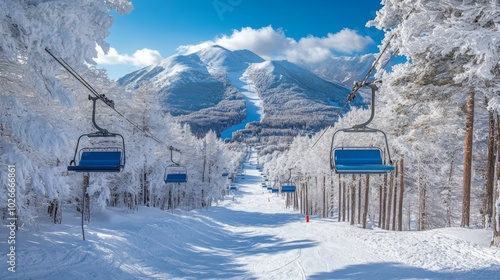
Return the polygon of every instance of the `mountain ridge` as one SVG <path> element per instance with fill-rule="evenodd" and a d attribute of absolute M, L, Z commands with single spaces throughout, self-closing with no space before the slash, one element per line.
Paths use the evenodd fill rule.
<path fill-rule="evenodd" d="M 336 121 L 339 108 L 333 105 L 345 102 L 349 89 L 335 81 L 325 79 L 303 66 L 284 60 L 266 60 L 248 50 L 231 51 L 218 45 L 213 45 L 192 53 L 183 55 L 177 54 L 164 59 L 157 64 L 134 71 L 118 79 L 119 84 L 130 90 L 137 89 L 144 83 L 148 83 L 152 91 L 159 95 L 164 110 L 181 122 L 189 124 L 194 133 L 203 134 L 211 130 L 220 135 L 223 130 L 242 121 L 247 113 L 243 95 L 229 79 L 228 75 L 241 75 L 240 80 L 246 75 L 254 85 L 258 95 L 262 100 L 265 116 L 260 123 L 253 123 L 249 126 L 250 130 L 240 131 L 239 138 L 243 135 L 274 134 L 262 131 L 271 129 L 277 134 L 295 135 L 307 130 L 316 131 Z M 354 106 L 361 105 L 362 99 L 355 101 Z M 350 76 L 350 72 L 343 75 Z"/>

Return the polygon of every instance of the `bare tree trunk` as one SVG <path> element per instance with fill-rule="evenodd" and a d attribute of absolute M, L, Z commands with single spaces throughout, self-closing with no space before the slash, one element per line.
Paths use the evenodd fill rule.
<path fill-rule="evenodd" d="M 452 183 L 454 164 L 456 151 L 453 151 L 452 155 L 452 159 L 450 163 L 450 170 L 449 174 L 448 181 L 445 191 L 445 196 L 444 200 L 446 208 L 446 223 L 448 227 L 451 227 L 452 223 L 451 221 L 452 215 L 451 209 L 452 201 L 451 202 L 452 196 Z"/>
<path fill-rule="evenodd" d="M 309 206 L 308 191 L 308 180 L 307 178 L 305 185 L 305 214 L 308 215 L 310 214 L 309 210 Z"/>
<path fill-rule="evenodd" d="M 399 167 L 397 162 L 394 164 L 396 165 L 394 179 L 394 187 L 393 196 L 394 194 L 393 201 L 393 215 L 392 226 L 392 230 L 396 230 L 396 225 L 397 207 L 397 186 L 398 170 Z"/>
<path fill-rule="evenodd" d="M 85 220 L 88 222 L 90 222 L 91 213 L 90 212 L 90 197 L 88 191 L 88 184 L 87 182 L 87 187 L 85 189 L 85 197 L 84 202 L 85 206 L 84 210 L 85 216 Z"/>
<path fill-rule="evenodd" d="M 342 187 L 341 176 L 339 173 L 338 178 L 339 178 L 338 183 L 339 191 L 338 208 L 338 220 L 340 223 L 341 219 L 341 213 L 342 197 Z"/>
<path fill-rule="evenodd" d="M 350 221 L 350 208 L 352 201 L 351 203 L 350 197 L 351 191 L 351 187 L 346 185 L 346 220 L 349 221 Z"/>
<path fill-rule="evenodd" d="M 489 127 L 488 146 L 486 178 L 487 179 L 486 184 L 485 197 L 483 209 L 484 217 L 484 227 L 488 228 L 492 218 L 493 210 L 494 181 L 495 171 L 495 121 L 493 111 L 489 111 Z M 487 106 L 488 100 L 486 97 L 485 102 Z"/>
<path fill-rule="evenodd" d="M 358 182 L 358 209 L 357 222 L 358 224 L 362 224 L 361 217 L 361 207 L 362 203 L 361 199 L 362 195 L 362 179 L 360 175 Z"/>
<path fill-rule="evenodd" d="M 144 167 L 143 180 L 143 187 L 142 196 L 143 194 L 142 201 L 143 205 L 149 206 L 149 198 L 150 200 L 149 191 L 150 193 L 148 186 L 147 171 L 146 167 Z"/>
<path fill-rule="evenodd" d="M 496 150 L 497 154 L 496 171 L 496 188 L 494 198 L 494 203 L 495 203 L 493 211 L 493 234 L 491 244 L 495 246 L 500 247 L 500 193 L 500 118 L 498 114 L 496 114 L 496 131 L 497 129 L 496 138 Z"/>
<path fill-rule="evenodd" d="M 59 199 L 54 199 L 49 203 L 48 212 L 49 216 L 53 218 L 54 225 L 55 224 L 61 224 L 62 222 L 62 207 L 60 207 Z"/>
<path fill-rule="evenodd" d="M 323 200 L 322 217 L 325 218 L 326 216 L 327 209 L 326 200 L 326 178 L 327 177 L 323 176 L 323 185 L 322 189 L 323 195 Z"/>
<path fill-rule="evenodd" d="M 343 182 L 342 187 L 342 221 L 345 221 L 346 219 L 346 184 L 347 183 Z"/>
<path fill-rule="evenodd" d="M 382 219 L 382 203 L 383 197 L 382 199 L 382 194 L 383 190 L 382 192 L 383 187 L 381 183 L 379 186 L 379 208 L 378 223 L 380 226 L 380 222 Z"/>
<path fill-rule="evenodd" d="M 421 215 L 422 219 L 421 224 L 421 230 L 425 230 L 427 225 L 426 222 L 426 191 L 427 185 L 424 181 L 422 192 L 423 197 L 422 204 L 422 211 Z"/>
<path fill-rule="evenodd" d="M 305 213 L 304 208 L 304 184 L 302 183 L 300 183 L 300 214 L 304 214 Z"/>
<path fill-rule="evenodd" d="M 400 163 L 400 177 L 399 198 L 399 202 L 398 207 L 399 205 L 398 214 L 398 231 L 402 231 L 403 217 L 403 204 L 404 184 L 404 171 L 403 173 L 404 158 L 401 158 Z"/>
<path fill-rule="evenodd" d="M 469 227 L 470 223 L 470 207 L 471 185 L 472 163 L 473 130 L 474 114 L 474 99 L 475 93 L 474 89 L 470 89 L 467 99 L 466 106 L 465 138 L 464 147 L 464 162 L 463 185 L 462 214 L 461 227 Z"/>
<path fill-rule="evenodd" d="M 294 202 L 294 206 L 293 208 L 296 212 L 299 208 L 298 198 L 298 194 L 296 191 L 293 195 Z"/>
<path fill-rule="evenodd" d="M 392 206 L 392 197 L 394 178 L 394 173 L 391 173 L 389 183 L 389 189 L 387 199 L 388 197 L 387 207 L 385 229 L 388 230 L 390 229 L 391 212 Z"/>
<path fill-rule="evenodd" d="M 490 246 L 492 245 L 498 247 L 500 247 L 500 178 L 497 178 L 497 181 L 495 193 L 495 198 L 496 202 L 495 206 L 493 210 L 493 221 L 492 225 L 493 229 L 492 240 L 490 244 Z M 498 174 L 497 177 L 499 176 Z"/>
<path fill-rule="evenodd" d="M 417 207 L 418 212 L 417 221 L 417 229 L 418 231 L 422 230 L 422 192 L 421 183 L 420 164 L 420 159 L 418 159 L 417 166 L 417 189 L 418 195 L 417 193 L 418 199 L 418 203 Z"/>
<path fill-rule="evenodd" d="M 385 229 L 386 213 L 387 205 L 386 207 L 387 199 L 387 184 L 388 174 L 386 173 L 385 172 L 384 177 L 382 199 L 383 199 L 382 204 L 382 206 L 380 210 L 382 213 L 382 217 L 380 221 L 379 222 L 379 227 L 383 229 Z"/>
<path fill-rule="evenodd" d="M 407 219 L 407 230 L 410 231 L 411 231 L 411 219 L 412 205 L 411 200 L 408 204 Z"/>
<path fill-rule="evenodd" d="M 334 213 L 334 200 L 335 202 L 334 193 L 334 185 L 333 174 L 330 174 L 330 195 L 329 212 L 329 217 L 333 217 Z"/>
<path fill-rule="evenodd" d="M 87 191 L 89 184 L 89 174 L 87 173 L 88 174 L 84 174 L 83 179 L 82 195 L 81 204 L 81 214 L 82 214 L 81 219 L 82 237 L 84 241 L 85 239 L 84 223 L 85 217 L 85 211 L 86 213 L 85 204 Z"/>
<path fill-rule="evenodd" d="M 354 220 L 355 215 L 356 203 L 356 189 L 355 176 L 353 173 L 352 177 L 351 190 L 352 188 L 351 195 L 352 206 L 351 209 L 351 216 L 350 225 L 354 225 L 355 223 L 355 218 Z"/>
<path fill-rule="evenodd" d="M 363 220 L 363 228 L 367 229 L 366 228 L 367 222 L 367 218 L 369 199 L 369 182 L 370 176 L 368 173 L 366 176 L 365 195 L 364 201 Z"/>

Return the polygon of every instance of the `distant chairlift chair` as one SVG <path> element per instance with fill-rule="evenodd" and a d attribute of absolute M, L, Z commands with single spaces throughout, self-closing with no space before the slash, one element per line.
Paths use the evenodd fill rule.
<path fill-rule="evenodd" d="M 296 186 L 291 184 L 291 172 L 292 168 L 290 168 L 289 171 L 289 178 L 287 180 L 287 184 L 281 186 L 281 193 L 295 193 L 296 189 Z"/>
<path fill-rule="evenodd" d="M 181 165 L 173 161 L 173 150 L 180 152 L 180 151 L 171 146 L 169 147 L 170 151 L 170 158 L 172 163 L 171 165 L 166 167 L 165 172 L 165 183 L 186 183 L 187 181 L 187 170 L 185 166 L 181 166 Z"/>

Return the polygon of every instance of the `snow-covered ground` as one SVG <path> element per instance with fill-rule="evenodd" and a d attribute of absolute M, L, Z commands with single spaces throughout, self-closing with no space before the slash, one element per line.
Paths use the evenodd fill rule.
<path fill-rule="evenodd" d="M 93 214 L 90 225 L 86 226 L 86 241 L 81 240 L 80 215 L 73 209 L 66 207 L 62 225 L 54 225 L 48 221 L 40 223 L 38 230 L 32 231 L 20 230 L 17 234 L 17 264 L 15 273 L 7 271 L 6 252 L 6 228 L 2 226 L 0 243 L 2 254 L 0 279 L 246 279 L 500 279 L 500 249 L 489 247 L 490 231 L 458 228 L 451 228 L 418 232 L 394 232 L 377 229 L 369 230 L 328 219 L 313 218 L 306 224 L 304 216 L 286 208 L 283 197 L 270 194 L 261 187 L 262 177 L 256 167 L 256 156 L 252 154 L 243 171 L 245 177 L 236 184 L 238 190 L 217 206 L 197 211 L 162 211 L 156 208 L 142 207 L 134 213 L 111 207 L 105 213 Z"/>
<path fill-rule="evenodd" d="M 244 129 L 247 123 L 253 122 L 260 121 L 264 118 L 263 103 L 255 90 L 255 87 L 245 71 L 236 71 L 234 72 L 228 72 L 227 74 L 228 78 L 233 85 L 244 95 L 246 106 L 246 117 L 240 124 L 234 125 L 228 128 L 221 133 L 221 139 L 232 138 L 232 133 L 238 130 Z"/>

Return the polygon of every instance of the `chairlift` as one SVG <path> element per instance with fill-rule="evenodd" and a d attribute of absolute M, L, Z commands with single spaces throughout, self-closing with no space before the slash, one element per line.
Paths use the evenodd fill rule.
<path fill-rule="evenodd" d="M 94 127 L 99 131 L 81 135 L 78 139 L 73 158 L 67 168 L 68 171 L 83 172 L 120 172 L 125 165 L 125 144 L 123 136 L 117 133 L 112 133 L 98 126 L 95 121 L 96 101 L 100 100 L 112 107 L 114 106 L 114 102 L 102 96 L 94 97 L 89 96 L 89 100 L 93 101 L 92 121 Z M 89 147 L 80 148 L 80 143 L 83 138 L 87 138 L 96 140 L 97 143 L 89 144 Z M 122 140 L 120 141 L 112 141 L 114 137 Z"/>
<path fill-rule="evenodd" d="M 291 182 L 291 172 L 292 168 L 290 168 L 289 171 L 289 176 L 287 180 L 287 184 L 285 185 L 281 185 L 281 193 L 294 193 L 296 189 L 295 185 L 290 184 Z"/>
<path fill-rule="evenodd" d="M 172 164 L 166 167 L 165 172 L 165 183 L 186 183 L 187 181 L 187 170 L 185 166 L 181 166 L 181 165 L 173 161 L 173 150 L 174 150 L 180 153 L 180 151 L 176 149 L 171 146 L 169 146 L 170 152 L 170 159 L 172 163 Z"/>
<path fill-rule="evenodd" d="M 294 193 L 296 191 L 296 187 L 293 185 L 285 185 L 281 186 L 281 192 L 284 193 Z"/>
<path fill-rule="evenodd" d="M 330 154 L 330 167 L 338 174 L 379 174 L 388 173 L 394 170 L 394 167 L 390 155 L 389 147 L 386 134 L 382 131 L 377 129 L 366 127 L 373 119 L 375 111 L 375 93 L 378 88 L 373 82 L 360 85 L 357 85 L 358 89 L 365 86 L 370 87 L 372 91 L 371 110 L 371 117 L 364 123 L 356 125 L 351 128 L 337 130 L 333 135 L 332 138 Z M 388 160 L 386 161 L 380 148 L 376 147 L 334 147 L 335 136 L 340 132 L 347 133 L 381 133 L 385 141 L 385 148 Z"/>
<path fill-rule="evenodd" d="M 225 167 L 222 173 L 222 176 L 225 177 L 229 176 L 229 173 Z"/>

